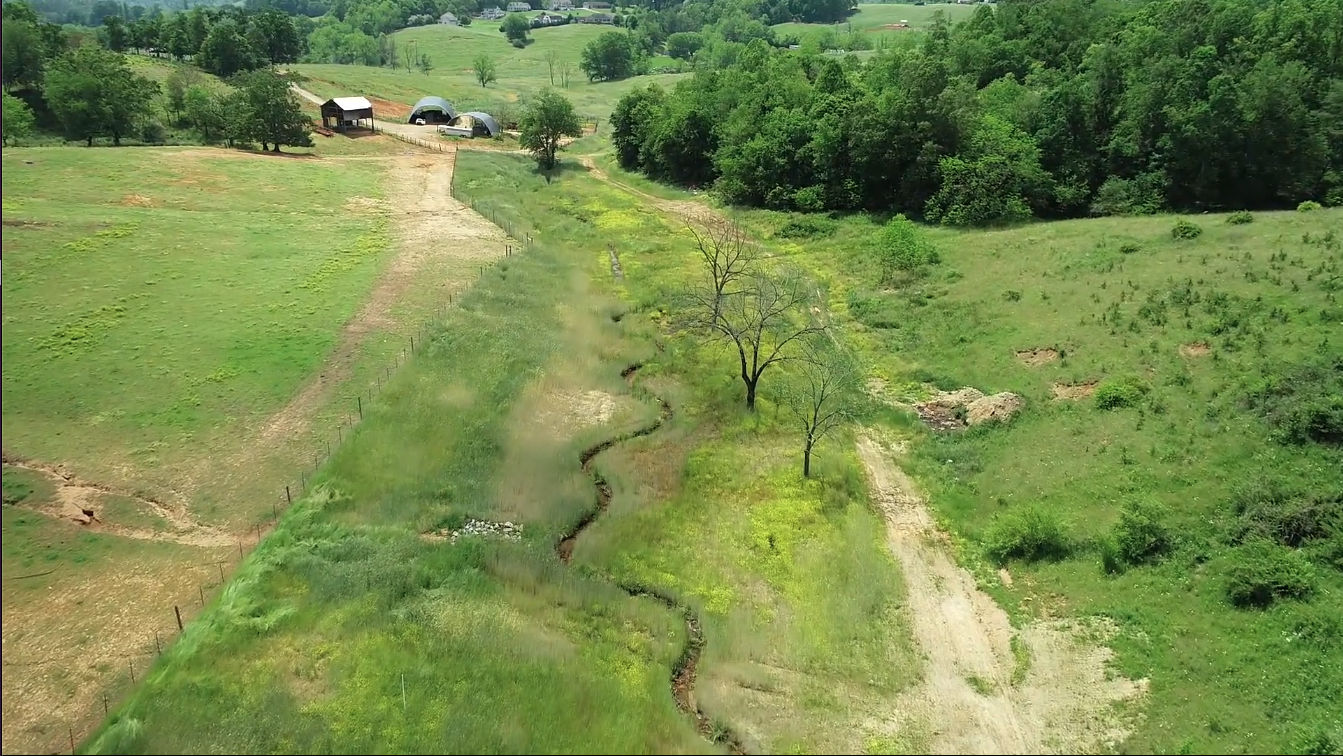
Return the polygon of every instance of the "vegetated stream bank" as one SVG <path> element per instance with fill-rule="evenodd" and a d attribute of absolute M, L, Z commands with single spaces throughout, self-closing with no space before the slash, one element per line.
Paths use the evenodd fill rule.
<path fill-rule="evenodd" d="M 734 753 L 743 755 L 746 751 L 738 738 L 721 723 L 716 723 L 695 703 L 693 691 L 698 665 L 705 643 L 700 620 L 694 611 L 668 594 L 655 588 L 615 581 L 619 588 L 632 597 L 646 597 L 654 599 L 684 618 L 687 636 L 686 645 L 673 668 L 670 683 L 678 708 L 694 717 L 698 731 L 708 740 L 726 745 Z M 557 555 L 565 565 L 570 565 L 577 539 L 608 510 L 613 495 L 611 484 L 592 466 L 595 457 L 617 444 L 654 433 L 672 418 L 673 410 L 663 397 L 644 391 L 661 406 L 659 414 L 652 422 L 633 431 L 610 438 L 586 448 L 579 456 L 581 468 L 593 481 L 596 491 L 596 506 L 586 514 L 568 534 L 563 536 L 556 544 Z M 634 363 L 622 370 L 621 375 L 633 390 L 635 376 L 644 363 Z"/>

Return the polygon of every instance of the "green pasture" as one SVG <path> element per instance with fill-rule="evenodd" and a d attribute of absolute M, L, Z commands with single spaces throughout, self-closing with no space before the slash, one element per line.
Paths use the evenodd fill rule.
<path fill-rule="evenodd" d="M 800 37 L 825 29 L 831 29 L 838 33 L 861 32 L 877 37 L 895 37 L 923 31 L 931 24 L 934 14 L 941 10 L 951 23 L 967 20 L 978 6 L 974 4 L 932 3 L 917 5 L 910 3 L 881 3 L 876 4 L 859 4 L 855 13 L 843 21 L 836 24 L 799 23 L 793 22 L 774 25 L 772 29 L 781 34 L 794 34 Z M 909 22 L 910 29 L 892 29 L 883 27 L 902 22 Z"/>

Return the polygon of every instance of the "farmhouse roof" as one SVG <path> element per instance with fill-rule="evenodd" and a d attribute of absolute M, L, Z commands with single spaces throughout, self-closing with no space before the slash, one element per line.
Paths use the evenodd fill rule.
<path fill-rule="evenodd" d="M 455 110 L 451 104 L 443 98 L 435 96 L 427 96 L 422 98 L 415 104 L 409 117 L 412 120 L 418 116 L 423 110 L 431 110 L 435 109 L 443 111 L 450 118 L 455 118 L 457 114 Z"/>
<path fill-rule="evenodd" d="M 372 104 L 369 100 L 363 97 L 343 97 L 330 99 L 327 104 L 333 104 L 343 111 L 372 110 Z"/>
<path fill-rule="evenodd" d="M 464 116 L 468 116 L 478 121 L 484 125 L 491 136 L 496 136 L 501 130 L 499 124 L 491 115 L 482 112 L 472 111 L 460 115 Z"/>

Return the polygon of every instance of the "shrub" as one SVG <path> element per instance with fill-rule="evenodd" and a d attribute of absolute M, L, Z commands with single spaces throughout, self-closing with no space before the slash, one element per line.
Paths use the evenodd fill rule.
<path fill-rule="evenodd" d="M 1236 490 L 1233 496 L 1232 503 L 1237 519 L 1234 539 L 1238 542 L 1257 540 L 1272 540 L 1290 547 L 1300 547 L 1311 541 L 1326 539 L 1335 533 L 1343 532 L 1343 490 L 1331 491 L 1294 491 L 1275 481 L 1260 480 Z"/>
<path fill-rule="evenodd" d="M 1120 517 L 1113 530 L 1114 543 L 1118 557 L 1126 564 L 1137 565 L 1154 559 L 1168 552 L 1172 543 L 1166 522 L 1168 514 L 1166 508 L 1158 502 L 1147 500 L 1135 500 L 1126 503 L 1121 510 Z"/>
<path fill-rule="evenodd" d="M 1297 551 L 1273 542 L 1260 540 L 1247 543 L 1232 550 L 1229 556 L 1230 564 L 1227 570 L 1226 594 L 1233 604 L 1239 607 L 1266 607 L 1279 598 L 1305 598 L 1314 591 L 1316 577 L 1313 566 Z"/>
<path fill-rule="evenodd" d="M 1134 254 L 1141 251 L 1141 247 L 1137 244 L 1133 242 L 1125 242 L 1119 246 L 1119 253 L 1127 255 Z"/>
<path fill-rule="evenodd" d="M 1066 525 L 1056 513 L 1036 505 L 1028 505 L 997 517 L 987 531 L 984 538 L 985 548 L 990 557 L 1002 562 L 1015 558 L 1030 562 L 1046 559 L 1059 559 L 1067 556 L 1071 548 Z"/>
<path fill-rule="evenodd" d="M 1126 376 L 1101 383 L 1094 395 L 1097 408 L 1105 410 L 1136 406 L 1149 391 L 1149 386 L 1137 376 Z"/>
<path fill-rule="evenodd" d="M 1187 220 L 1181 219 L 1173 226 L 1171 233 L 1172 237 L 1178 240 L 1191 240 L 1200 236 L 1202 232 L 1202 228 Z"/>
<path fill-rule="evenodd" d="M 1125 179 L 1114 177 L 1106 180 L 1098 190 L 1091 208 L 1091 214 L 1101 216 L 1128 215 L 1150 215 L 1161 209 L 1164 178 L 1159 174 L 1145 174 L 1132 179 Z"/>
<path fill-rule="evenodd" d="M 1321 209 L 1321 204 L 1314 201 L 1308 200 L 1300 203 L 1297 208 L 1297 212 L 1311 212 Z"/>
<path fill-rule="evenodd" d="M 837 224 L 829 218 L 817 215 L 793 215 L 778 230 L 777 235 L 784 238 L 809 238 L 829 235 L 834 232 Z"/>
<path fill-rule="evenodd" d="M 889 283 L 901 272 L 910 273 L 922 270 L 926 266 L 936 264 L 941 260 L 935 247 L 925 239 L 919 228 L 903 214 L 899 214 L 890 220 L 877 235 L 875 242 L 877 257 L 881 267 L 882 283 Z"/>
<path fill-rule="evenodd" d="M 141 130 L 141 140 L 148 144 L 162 144 L 165 140 L 166 134 L 164 126 L 158 120 L 149 120 L 142 125 Z"/>
<path fill-rule="evenodd" d="M 1232 225 L 1242 225 L 1252 223 L 1255 217 L 1248 211 L 1237 211 L 1232 213 L 1227 217 L 1226 222 Z"/>
<path fill-rule="evenodd" d="M 1343 357 L 1335 357 L 1325 360 L 1313 360 L 1261 378 L 1247 390 L 1246 403 L 1263 414 L 1278 441 L 1288 444 L 1318 443 L 1325 444 L 1343 444 Z"/>

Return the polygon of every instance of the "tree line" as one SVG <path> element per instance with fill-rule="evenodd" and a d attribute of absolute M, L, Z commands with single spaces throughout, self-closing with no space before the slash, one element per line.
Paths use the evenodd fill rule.
<path fill-rule="evenodd" d="M 1309 199 L 1343 205 L 1343 0 L 1160 0 L 1143 4 L 1085 0 L 1003 0 L 953 27 L 940 13 L 923 39 L 884 50 L 866 61 L 775 49 L 762 38 L 740 47 L 730 65 L 706 68 L 668 92 L 652 85 L 623 96 L 612 117 L 613 137 L 620 165 L 673 184 L 711 186 L 731 203 L 801 211 L 895 211 L 951 225 L 989 224 L 1030 218 L 1151 212 L 1163 208 L 1190 210 L 1288 207 Z"/>

